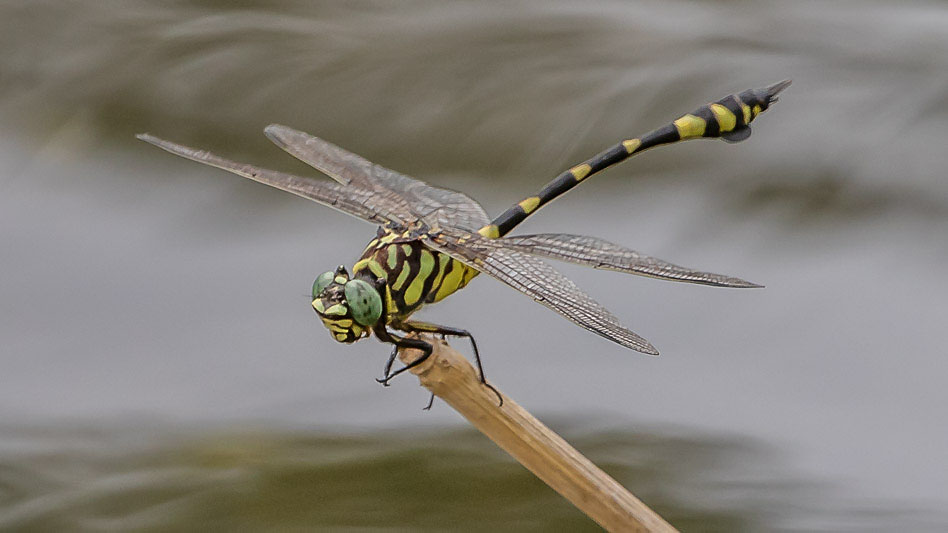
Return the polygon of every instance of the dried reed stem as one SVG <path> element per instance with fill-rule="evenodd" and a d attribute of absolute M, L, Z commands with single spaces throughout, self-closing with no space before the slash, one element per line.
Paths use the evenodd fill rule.
<path fill-rule="evenodd" d="M 538 477 L 608 531 L 634 531 L 667 532 L 676 531 L 672 526 L 560 437 L 507 396 L 503 395 L 503 405 L 499 406 L 497 397 L 491 390 L 480 383 L 473 367 L 464 357 L 442 341 L 429 336 L 424 336 L 434 347 L 434 351 L 427 361 L 410 370 L 420 378 L 421 384 L 461 414 L 480 431 Z M 403 362 L 411 362 L 421 355 L 421 351 L 408 349 L 400 352 L 399 356 Z"/>

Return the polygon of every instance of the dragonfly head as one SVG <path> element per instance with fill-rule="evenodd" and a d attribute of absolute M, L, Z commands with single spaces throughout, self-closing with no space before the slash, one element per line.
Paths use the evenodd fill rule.
<path fill-rule="evenodd" d="M 377 323 L 382 313 L 382 300 L 379 291 L 369 282 L 359 279 L 351 279 L 344 266 L 339 266 L 335 272 L 329 271 L 318 276 L 313 284 L 312 297 L 312 306 L 323 323 L 330 331 L 334 339 L 340 342 L 351 343 L 369 334 L 369 328 Z"/>

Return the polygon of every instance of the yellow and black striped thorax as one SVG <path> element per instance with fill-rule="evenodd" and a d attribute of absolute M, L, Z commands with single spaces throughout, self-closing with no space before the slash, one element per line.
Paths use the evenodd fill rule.
<path fill-rule="evenodd" d="M 443 253 L 427 247 L 417 236 L 380 229 L 378 236 L 368 244 L 360 259 L 353 267 L 353 277 L 374 280 L 382 278 L 387 280 L 388 294 L 382 296 L 387 300 L 388 316 L 386 322 L 396 319 L 403 319 L 427 303 L 435 303 L 462 288 L 479 272 Z"/>

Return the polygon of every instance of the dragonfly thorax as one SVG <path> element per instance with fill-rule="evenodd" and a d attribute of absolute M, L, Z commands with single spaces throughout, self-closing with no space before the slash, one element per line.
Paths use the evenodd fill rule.
<path fill-rule="evenodd" d="M 352 343 L 369 334 L 371 327 L 378 323 L 382 313 L 382 304 L 380 292 L 370 283 L 362 279 L 351 279 L 344 266 L 339 266 L 335 272 L 326 272 L 317 277 L 313 285 L 312 306 L 323 323 L 329 330 L 335 340 L 346 343 Z"/>
<path fill-rule="evenodd" d="M 478 271 L 426 245 L 430 234 L 418 235 L 411 230 L 398 234 L 384 228 L 366 247 L 361 257 L 353 267 L 353 277 L 371 282 L 384 281 L 386 289 L 387 322 L 397 322 L 405 319 L 425 305 L 438 302 L 444 298 L 462 288 L 477 275 Z"/>

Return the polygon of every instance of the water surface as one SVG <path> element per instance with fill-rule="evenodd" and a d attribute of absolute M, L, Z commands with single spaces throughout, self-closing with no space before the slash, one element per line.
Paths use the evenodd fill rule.
<path fill-rule="evenodd" d="M 469 289 L 424 312 L 422 317 L 474 331 L 493 382 L 542 418 L 552 418 L 588 454 L 685 530 L 944 530 L 948 488 L 944 328 L 948 295 L 948 190 L 943 140 L 948 137 L 948 8 L 937 2 L 521 2 L 442 5 L 438 2 L 7 2 L 0 4 L 0 334 L 0 527 L 62 530 L 207 527 L 444 528 L 490 520 L 494 529 L 592 527 L 440 405 L 424 414 L 425 395 L 409 377 L 384 390 L 374 384 L 389 349 L 369 340 L 350 347 L 337 345 L 313 317 L 306 294 L 315 274 L 355 259 L 375 228 L 291 196 L 168 156 L 132 138 L 140 130 L 285 170 L 309 172 L 262 137 L 263 126 L 276 121 L 312 132 L 392 168 L 470 194 L 496 214 L 566 168 L 620 139 L 640 134 L 713 98 L 791 77 L 795 83 L 741 145 L 704 141 L 653 151 L 597 177 L 524 225 L 523 231 L 590 233 L 678 263 L 736 275 L 767 285 L 765 290 L 736 291 L 667 283 L 566 266 L 561 269 L 663 352 L 652 360 L 584 332 L 492 280 L 479 277 Z M 418 516 L 415 500 L 431 502 L 436 514 Z"/>

